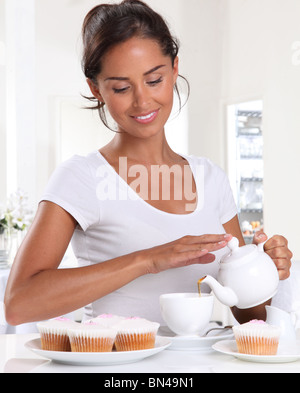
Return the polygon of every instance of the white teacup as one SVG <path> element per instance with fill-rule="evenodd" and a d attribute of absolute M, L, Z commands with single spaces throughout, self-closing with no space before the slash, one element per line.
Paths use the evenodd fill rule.
<path fill-rule="evenodd" d="M 171 294 L 165 294 L 160 296 L 160 306 L 161 314 L 168 327 L 176 334 L 182 336 L 200 336 L 204 333 L 205 329 L 209 323 L 212 315 L 214 299 L 212 295 L 208 294 L 202 294 L 200 298 L 199 293 L 173 293 Z"/>

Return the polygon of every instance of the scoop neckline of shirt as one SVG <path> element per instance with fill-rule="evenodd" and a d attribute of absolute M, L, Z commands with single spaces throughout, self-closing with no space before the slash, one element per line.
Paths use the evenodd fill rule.
<path fill-rule="evenodd" d="M 111 172 L 120 179 L 120 182 L 124 184 L 127 188 L 137 196 L 137 200 L 139 200 L 147 206 L 154 211 L 165 215 L 177 217 L 189 217 L 194 215 L 198 212 L 199 204 L 199 196 L 198 183 L 189 157 L 185 155 L 181 154 L 179 155 L 187 161 L 189 165 L 194 178 L 197 194 L 197 204 L 195 209 L 192 213 L 184 214 L 180 214 L 170 213 L 159 209 L 153 206 L 147 202 L 136 193 L 129 185 L 117 172 L 105 158 L 98 149 L 95 152 L 98 158 L 102 160 L 109 168 Z"/>

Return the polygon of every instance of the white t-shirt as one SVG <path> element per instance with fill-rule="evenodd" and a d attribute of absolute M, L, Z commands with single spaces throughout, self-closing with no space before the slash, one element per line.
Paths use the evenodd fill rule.
<path fill-rule="evenodd" d="M 140 250 L 147 249 L 176 240 L 187 235 L 220 234 L 225 233 L 223 225 L 237 215 L 237 210 L 227 176 L 222 170 L 207 159 L 190 156 L 184 158 L 189 162 L 197 187 L 198 201 L 197 208 L 191 214 L 179 215 L 163 212 L 150 205 L 137 194 L 117 173 L 97 150 L 85 157 L 75 156 L 59 166 L 52 176 L 41 200 L 50 201 L 62 207 L 76 219 L 78 224 L 72 239 L 72 248 L 80 266 L 92 265 Z M 196 265 L 170 270 L 154 275 L 146 275 L 139 278 L 110 294 L 86 306 L 84 319 L 91 318 L 103 313 L 108 313 L 126 316 L 138 316 L 162 323 L 159 308 L 159 296 L 164 293 L 181 292 L 197 292 L 197 280 L 208 274 L 216 277 L 219 267 L 219 259 L 228 250 L 224 249 L 215 253 L 216 259 L 212 264 Z"/>

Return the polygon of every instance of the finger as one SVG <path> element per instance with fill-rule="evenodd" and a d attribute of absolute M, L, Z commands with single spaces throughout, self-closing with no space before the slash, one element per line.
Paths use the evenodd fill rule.
<path fill-rule="evenodd" d="M 183 253 L 197 251 L 207 250 L 208 252 L 212 252 L 217 251 L 227 246 L 228 242 L 227 242 L 223 240 L 217 243 L 203 243 L 183 244 L 175 244 L 173 248 L 175 252 Z"/>
<path fill-rule="evenodd" d="M 292 264 L 291 259 L 284 257 L 282 258 L 272 258 L 275 265 L 277 269 L 279 275 L 279 279 L 281 280 L 285 280 L 290 277 L 290 270 L 292 266 Z"/>
<path fill-rule="evenodd" d="M 278 269 L 279 280 L 280 279 L 282 281 L 288 279 L 290 276 L 290 269 L 286 268 L 282 268 L 284 269 Z"/>
<path fill-rule="evenodd" d="M 184 266 L 187 266 L 197 264 L 209 264 L 215 261 L 215 255 L 210 253 L 208 253 L 199 257 L 194 258 L 192 254 L 190 255 L 192 256 L 184 261 Z"/>
<path fill-rule="evenodd" d="M 290 260 L 285 259 L 281 258 L 282 259 L 274 259 L 273 261 L 278 270 L 285 270 L 290 271 L 292 264 Z"/>
<path fill-rule="evenodd" d="M 265 246 L 265 250 L 269 250 L 272 249 L 279 247 L 286 247 L 287 249 L 288 243 L 287 239 L 282 236 L 279 236 L 277 235 L 268 240 Z"/>
<path fill-rule="evenodd" d="M 232 235 L 228 234 L 222 234 L 218 235 L 211 235 L 191 236 L 185 236 L 185 237 L 181 239 L 183 243 L 188 244 L 201 244 L 218 243 L 222 241 L 224 241 L 228 242 L 232 239 Z"/>
<path fill-rule="evenodd" d="M 228 242 L 223 240 L 224 241 L 217 242 L 219 243 L 214 243 L 206 244 L 205 247 L 209 252 L 212 252 L 217 251 L 222 249 L 228 245 Z"/>
<path fill-rule="evenodd" d="M 274 260 L 281 259 L 285 259 L 290 260 L 293 258 L 293 254 L 292 253 L 289 249 L 284 246 L 280 247 L 276 247 L 267 249 L 264 251 Z"/>
<path fill-rule="evenodd" d="M 205 250 L 197 250 L 184 252 L 180 253 L 176 253 L 171 259 L 171 262 L 170 267 L 172 268 L 176 268 L 190 265 L 198 263 L 203 260 L 203 262 L 208 263 L 209 263 L 214 260 L 211 256 L 207 257 L 208 253 L 208 250 L 204 249 Z"/>
<path fill-rule="evenodd" d="M 268 237 L 263 231 L 259 231 L 255 233 L 253 240 L 253 244 L 257 245 L 266 241 L 267 241 Z"/>
<path fill-rule="evenodd" d="M 287 280 L 290 276 L 290 271 L 288 270 L 279 270 L 278 272 L 279 276 L 279 280 L 282 281 Z"/>
<path fill-rule="evenodd" d="M 199 258 L 199 262 L 197 263 L 202 264 L 209 264 L 215 261 L 216 258 L 214 254 L 209 253 L 203 256 L 204 257 Z"/>

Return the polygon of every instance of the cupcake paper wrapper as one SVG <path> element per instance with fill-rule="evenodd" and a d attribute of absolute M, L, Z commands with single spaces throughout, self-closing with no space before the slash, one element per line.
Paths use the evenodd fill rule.
<path fill-rule="evenodd" d="M 239 353 L 255 355 L 276 355 L 278 349 L 280 333 L 280 328 L 273 326 L 265 324 L 254 324 L 250 323 L 238 326 L 234 326 L 233 329 L 238 348 Z"/>
<path fill-rule="evenodd" d="M 43 350 L 58 351 L 70 351 L 71 349 L 68 334 L 68 329 L 78 325 L 78 323 L 72 321 L 68 321 L 57 319 L 38 323 L 37 326 L 41 336 L 41 344 Z"/>
<path fill-rule="evenodd" d="M 236 339 L 237 344 L 239 353 L 255 355 L 276 355 L 278 348 L 279 340 L 275 338 L 269 338 L 271 339 L 263 338 L 240 337 L 242 338 Z"/>
<path fill-rule="evenodd" d="M 149 332 L 147 333 L 135 333 L 131 334 L 129 333 L 125 334 L 119 333 L 116 338 L 115 342 L 115 346 L 117 351 L 127 351 L 142 350 L 154 348 L 155 344 L 155 340 L 156 334 L 155 332 Z"/>
<path fill-rule="evenodd" d="M 67 334 L 63 334 L 43 333 L 41 333 L 41 342 L 42 348 L 43 350 L 54 351 L 64 351 L 68 352 L 72 350 L 71 349 L 69 338 Z"/>
<path fill-rule="evenodd" d="M 111 352 L 113 347 L 117 331 L 113 329 L 106 329 L 102 328 L 97 325 L 85 325 L 84 327 L 73 329 L 71 329 L 68 331 L 71 347 L 72 352 Z"/>
<path fill-rule="evenodd" d="M 71 337 L 70 340 L 71 348 L 72 352 L 111 352 L 113 347 L 114 342 L 114 338 L 92 337 Z"/>

